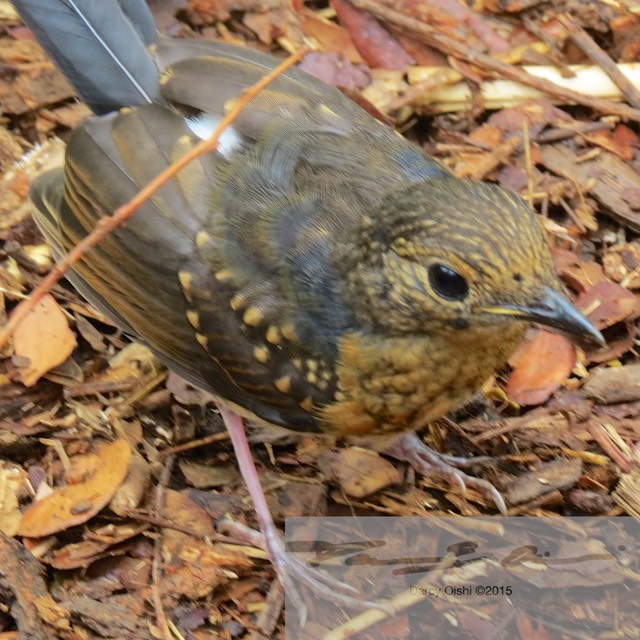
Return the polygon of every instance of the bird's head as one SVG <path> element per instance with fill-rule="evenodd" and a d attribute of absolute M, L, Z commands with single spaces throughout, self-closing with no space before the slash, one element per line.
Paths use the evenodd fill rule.
<path fill-rule="evenodd" d="M 534 214 L 520 197 L 494 185 L 447 176 L 415 184 L 388 195 L 365 224 L 349 281 L 362 301 L 358 313 L 359 318 L 396 335 L 409 333 L 456 333 L 470 329 L 467 335 L 482 334 L 487 330 L 512 327 L 515 321 L 532 321 L 546 325 L 584 341 L 603 344 L 603 337 L 593 324 L 570 303 L 556 274 L 544 234 Z"/>

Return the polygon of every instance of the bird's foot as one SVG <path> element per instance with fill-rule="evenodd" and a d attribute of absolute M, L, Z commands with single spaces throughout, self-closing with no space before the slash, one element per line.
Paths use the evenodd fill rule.
<path fill-rule="evenodd" d="M 472 487 L 494 502 L 499 511 L 505 516 L 507 512 L 505 502 L 498 490 L 490 483 L 482 479 L 471 476 L 461 471 L 460 467 L 469 467 L 480 462 L 488 462 L 489 458 L 476 457 L 470 458 L 456 457 L 436 452 L 428 447 L 413 433 L 406 433 L 382 451 L 387 455 L 409 464 L 422 475 L 444 477 L 450 482 L 458 486 L 464 496 L 468 487 Z"/>
<path fill-rule="evenodd" d="M 300 592 L 301 585 L 315 597 L 319 597 L 333 604 L 356 610 L 380 609 L 388 614 L 393 614 L 393 609 L 381 603 L 362 599 L 357 589 L 346 583 L 313 567 L 289 553 L 286 553 L 282 539 L 278 533 L 276 537 L 267 542 L 267 551 L 288 598 L 300 613 L 301 627 L 306 619 L 306 606 Z"/>
<path fill-rule="evenodd" d="M 265 550 L 285 591 L 285 594 L 300 613 L 301 625 L 304 626 L 307 610 L 300 591 L 301 586 L 309 590 L 314 594 L 334 604 L 357 610 L 380 609 L 391 615 L 394 611 L 384 604 L 362 599 L 357 589 L 350 585 L 307 564 L 286 551 L 282 538 L 274 527 L 263 534 L 234 521 L 226 520 L 221 524 L 224 531 Z"/>

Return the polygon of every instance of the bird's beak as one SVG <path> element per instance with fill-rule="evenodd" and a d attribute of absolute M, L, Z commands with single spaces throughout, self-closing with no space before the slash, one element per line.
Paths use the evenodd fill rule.
<path fill-rule="evenodd" d="M 498 315 L 505 315 L 542 324 L 568 334 L 572 337 L 601 346 L 607 345 L 601 333 L 587 317 L 583 314 L 564 296 L 550 287 L 545 287 L 544 294 L 538 303 L 528 306 L 508 305 L 483 308 L 485 312 Z"/>

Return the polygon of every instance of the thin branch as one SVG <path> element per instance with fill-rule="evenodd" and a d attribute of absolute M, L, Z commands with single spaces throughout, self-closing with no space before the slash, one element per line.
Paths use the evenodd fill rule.
<path fill-rule="evenodd" d="M 637 109 L 640 109 L 640 92 L 621 71 L 617 65 L 611 58 L 580 25 L 576 24 L 574 20 L 567 14 L 560 14 L 558 18 L 561 24 L 567 29 L 572 40 L 595 64 L 599 65 L 611 80 L 619 89 L 631 105 Z"/>

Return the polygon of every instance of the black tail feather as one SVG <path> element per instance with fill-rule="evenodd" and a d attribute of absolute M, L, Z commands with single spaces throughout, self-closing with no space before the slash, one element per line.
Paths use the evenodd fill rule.
<path fill-rule="evenodd" d="M 97 113 L 106 113 L 127 106 L 139 105 L 158 100 L 158 69 L 146 48 L 155 42 L 157 34 L 153 18 L 144 0 L 120 0 L 107 2 L 103 0 L 13 0 L 14 6 L 25 22 L 34 32 L 38 40 L 72 83 L 84 101 Z"/>

